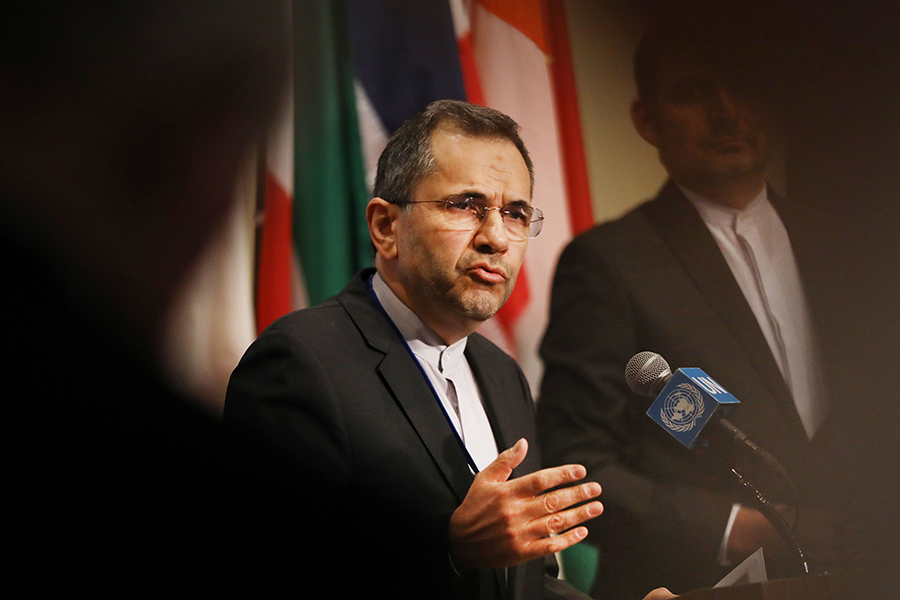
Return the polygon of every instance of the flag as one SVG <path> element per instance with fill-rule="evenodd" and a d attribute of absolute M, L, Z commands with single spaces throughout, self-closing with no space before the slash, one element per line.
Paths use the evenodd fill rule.
<path fill-rule="evenodd" d="M 256 323 L 258 334 L 275 319 L 295 309 L 320 303 L 343 287 L 355 271 L 372 262 L 365 219 L 365 208 L 369 198 L 364 171 L 349 40 L 348 5 L 342 0 L 299 0 L 292 3 L 293 79 L 281 116 L 266 140 L 263 175 L 264 188 L 257 248 Z"/>
<path fill-rule="evenodd" d="M 359 129 L 357 120 L 346 1 L 307 0 L 296 4 L 303 8 L 294 17 L 295 63 L 295 181 L 294 243 L 302 263 L 309 303 L 317 304 L 341 290 L 357 269 L 372 263 L 373 259 L 365 217 L 369 194 L 366 186 Z"/>
<path fill-rule="evenodd" d="M 260 333 L 275 319 L 307 304 L 306 295 L 294 242 L 293 206 L 294 202 L 294 99 L 293 88 L 289 85 L 286 89 L 279 114 L 271 130 L 267 133 L 258 158 L 260 163 L 259 180 L 262 186 L 262 192 L 257 191 L 257 196 L 260 200 L 257 213 L 261 215 L 257 228 L 256 249 L 257 260 L 255 294 L 255 314 L 256 334 Z"/>
<path fill-rule="evenodd" d="M 167 316 L 163 360 L 170 380 L 188 396 L 198 399 L 213 413 L 220 414 L 230 374 L 258 331 L 270 320 L 306 303 L 292 243 L 293 228 L 289 220 L 292 211 L 293 131 L 293 92 L 287 88 L 280 113 L 271 131 L 260 133 L 259 143 L 251 149 L 236 177 L 233 210 L 212 237 L 179 291 Z M 286 19 L 290 19 L 290 1 L 282 0 Z"/>
<path fill-rule="evenodd" d="M 257 180 L 256 158 L 255 153 L 248 157 L 237 178 L 233 209 L 212 237 L 185 280 L 170 309 L 166 324 L 163 361 L 170 380 L 189 397 L 196 398 L 215 415 L 221 413 L 229 376 L 255 335 L 254 321 L 253 284 L 254 263 L 252 218 L 255 207 Z"/>
<path fill-rule="evenodd" d="M 371 194 L 377 160 L 391 132 L 432 101 L 444 98 L 466 100 L 498 109 L 518 121 L 535 166 L 534 204 L 545 212 L 543 233 L 531 241 L 514 293 L 502 310 L 478 330 L 517 358 L 532 386 L 538 385 L 542 369 L 536 350 L 547 321 L 550 285 L 557 257 L 570 237 L 593 224 L 562 0 L 434 0 L 410 3 L 400 0 L 300 0 L 293 3 L 295 77 L 293 123 L 294 172 L 292 201 L 285 203 L 277 198 L 291 196 L 288 183 L 282 195 L 274 183 L 275 168 L 267 171 L 265 212 L 260 257 L 257 320 L 259 327 L 297 306 L 298 291 L 263 289 L 268 231 L 276 231 L 282 253 L 285 246 L 284 220 L 290 218 L 295 265 L 293 282 L 302 268 L 304 289 L 311 305 L 339 292 L 356 270 L 371 263 L 373 255 L 365 222 L 365 207 Z M 277 208 L 289 203 L 291 212 Z"/>

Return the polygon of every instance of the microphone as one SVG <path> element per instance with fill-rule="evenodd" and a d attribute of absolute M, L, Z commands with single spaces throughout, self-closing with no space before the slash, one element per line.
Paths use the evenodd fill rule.
<path fill-rule="evenodd" d="M 784 470 L 771 455 L 748 439 L 745 433 L 725 419 L 740 402 L 700 368 L 680 368 L 673 374 L 667 362 L 657 353 L 645 351 L 637 354 L 630 359 L 625 370 L 626 382 L 636 394 L 655 399 L 646 414 L 687 448 L 694 448 L 706 441 L 713 431 L 724 436 L 732 445 L 764 461 L 779 470 Z"/>
<path fill-rule="evenodd" d="M 646 414 L 687 448 L 694 448 L 712 438 L 723 437 L 747 457 L 760 460 L 783 478 L 791 491 L 799 514 L 800 500 L 795 487 L 786 471 L 772 455 L 749 440 L 745 434 L 725 418 L 740 402 L 700 368 L 680 368 L 673 374 L 667 362 L 657 353 L 644 351 L 633 356 L 626 365 L 625 376 L 629 387 L 638 395 L 656 398 Z M 731 468 L 748 498 L 768 519 L 796 554 L 802 574 L 810 574 L 810 568 L 805 554 L 796 541 L 791 527 L 761 493 L 735 468 Z"/>

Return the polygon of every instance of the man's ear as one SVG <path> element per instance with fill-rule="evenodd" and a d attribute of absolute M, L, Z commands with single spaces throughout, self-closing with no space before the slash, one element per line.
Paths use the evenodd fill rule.
<path fill-rule="evenodd" d="M 398 251 L 396 223 L 402 211 L 402 207 L 388 202 L 381 198 L 376 197 L 369 201 L 366 211 L 366 217 L 371 239 L 377 253 L 385 259 L 390 260 L 396 257 Z"/>
<path fill-rule="evenodd" d="M 655 115 L 651 107 L 645 102 L 638 99 L 633 102 L 631 106 L 631 117 L 633 125 L 639 134 L 643 139 L 654 147 L 658 147 L 658 141 L 659 137 L 658 130 L 658 123 Z"/>

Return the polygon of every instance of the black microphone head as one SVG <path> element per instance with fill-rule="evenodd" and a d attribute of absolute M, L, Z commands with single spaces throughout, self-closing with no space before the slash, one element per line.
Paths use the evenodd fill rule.
<path fill-rule="evenodd" d="M 626 381 L 634 393 L 647 397 L 656 397 L 673 375 L 667 362 L 658 354 L 654 352 L 644 351 L 633 356 L 629 361 L 625 370 Z"/>

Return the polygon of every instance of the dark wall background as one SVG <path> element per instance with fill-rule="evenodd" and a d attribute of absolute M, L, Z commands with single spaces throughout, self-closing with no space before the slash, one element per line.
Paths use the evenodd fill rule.
<path fill-rule="evenodd" d="M 807 283 L 820 321 L 830 382 L 835 400 L 831 431 L 833 454 L 822 459 L 835 462 L 835 498 L 846 511 L 856 515 L 857 530 L 848 532 L 849 555 L 864 564 L 874 562 L 895 568 L 900 555 L 898 509 L 900 505 L 900 401 L 897 397 L 897 368 L 900 363 L 900 79 L 900 47 L 898 29 L 900 9 L 884 2 L 876 6 L 857 3 L 818 7 L 810 3 L 799 5 L 784 13 L 780 25 L 785 47 L 785 73 L 781 82 L 788 139 L 788 183 L 795 213 L 789 216 L 800 224 L 795 243 L 808 266 Z"/>

